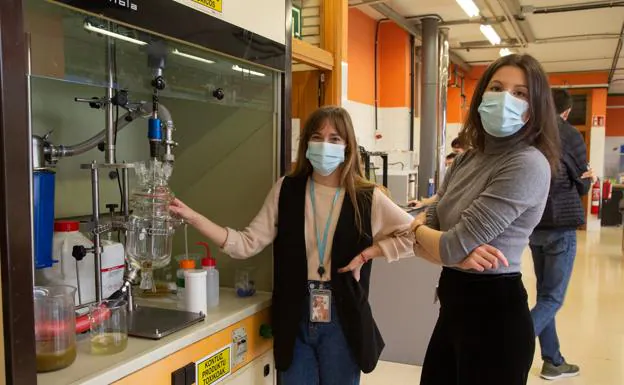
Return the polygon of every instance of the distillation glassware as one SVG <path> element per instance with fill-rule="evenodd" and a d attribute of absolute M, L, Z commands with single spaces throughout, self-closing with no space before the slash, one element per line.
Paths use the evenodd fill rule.
<path fill-rule="evenodd" d="M 172 242 L 175 228 L 183 222 L 172 216 L 169 211 L 170 203 L 174 200 L 174 195 L 167 184 L 173 170 L 172 165 L 167 162 L 162 162 L 156 159 L 145 162 L 135 163 L 135 171 L 138 178 L 138 186 L 133 192 L 129 202 L 132 212 L 126 225 L 126 250 L 130 265 L 141 270 L 141 289 L 155 291 L 156 287 L 153 278 L 153 269 L 163 268 L 169 265 L 172 252 Z"/>

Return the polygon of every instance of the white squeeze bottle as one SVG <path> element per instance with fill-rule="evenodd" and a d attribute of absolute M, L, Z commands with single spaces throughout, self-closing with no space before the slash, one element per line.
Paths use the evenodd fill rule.
<path fill-rule="evenodd" d="M 206 249 L 206 256 L 201 260 L 202 269 L 207 271 L 207 277 L 206 281 L 207 291 L 207 305 L 208 309 L 216 307 L 219 305 L 219 273 L 216 267 L 216 260 L 212 258 L 210 249 L 208 244 L 204 242 L 198 242 L 198 245 L 203 245 Z"/>

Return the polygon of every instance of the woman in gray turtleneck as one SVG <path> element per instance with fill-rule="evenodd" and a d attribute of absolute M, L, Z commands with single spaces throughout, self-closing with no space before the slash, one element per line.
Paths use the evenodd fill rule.
<path fill-rule="evenodd" d="M 521 256 L 528 244 L 530 234 L 541 219 L 549 189 L 551 171 L 558 163 L 558 134 L 555 111 L 547 78 L 539 63 L 529 55 L 510 55 L 501 58 L 489 66 L 476 87 L 468 117 L 460 137 L 471 149 L 456 159 L 438 192 L 439 202 L 428 209 L 426 221 L 416 221 L 413 226 L 417 254 L 444 266 L 439 282 L 438 293 L 441 304 L 440 314 L 425 357 L 420 385 L 476 384 L 481 385 L 515 385 L 526 384 L 535 349 L 535 338 L 525 290 L 521 278 Z"/>

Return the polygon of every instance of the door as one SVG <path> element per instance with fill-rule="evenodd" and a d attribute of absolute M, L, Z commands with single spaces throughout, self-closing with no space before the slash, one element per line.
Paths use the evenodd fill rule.
<path fill-rule="evenodd" d="M 238 371 L 231 377 L 223 382 L 224 385 L 276 385 L 276 374 L 273 355 L 273 349 L 255 360 L 242 369 Z"/>

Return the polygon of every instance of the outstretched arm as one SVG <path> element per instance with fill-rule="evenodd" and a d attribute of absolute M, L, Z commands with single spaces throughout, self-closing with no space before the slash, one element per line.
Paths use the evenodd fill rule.
<path fill-rule="evenodd" d="M 259 212 L 249 225 L 241 231 L 223 227 L 213 222 L 207 218 L 191 209 L 179 200 L 174 201 L 170 207 L 171 212 L 179 216 L 195 228 L 203 235 L 221 247 L 222 251 L 234 258 L 241 259 L 248 258 L 257 254 L 274 241 L 277 233 L 277 220 L 279 196 L 283 179 L 280 179 L 272 188 Z"/>

